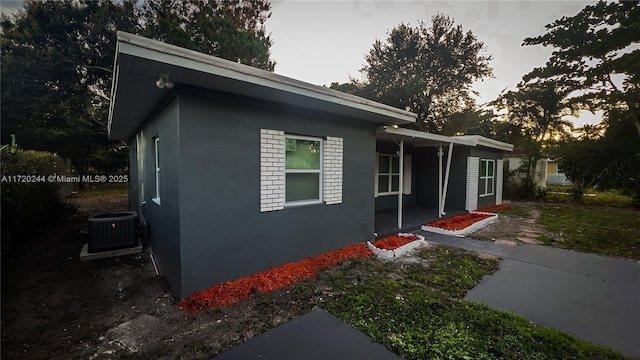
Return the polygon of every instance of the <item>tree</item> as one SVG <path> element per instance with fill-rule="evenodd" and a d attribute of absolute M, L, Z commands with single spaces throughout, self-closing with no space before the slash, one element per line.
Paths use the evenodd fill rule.
<path fill-rule="evenodd" d="M 628 112 L 612 110 L 606 115 L 610 121 L 603 137 L 597 128 L 588 127 L 582 136 L 570 139 L 560 146 L 559 152 L 562 166 L 566 175 L 572 182 L 574 186 L 574 200 L 580 201 L 586 189 L 593 187 L 602 190 L 615 187 L 625 189 L 631 192 L 634 198 L 634 203 L 640 207 L 640 144 L 635 133 L 633 121 Z"/>
<path fill-rule="evenodd" d="M 134 3 L 126 2 L 119 5 L 108 1 L 89 2 L 33 2 L 25 2 L 25 9 L 12 18 L 2 17 L 2 38 L 0 42 L 2 50 L 2 98 L 3 140 L 12 133 L 16 134 L 19 143 L 23 148 L 55 152 L 71 160 L 75 168 L 83 173 L 93 165 L 87 161 L 97 151 L 107 152 L 119 160 L 119 164 L 126 163 L 126 154 L 118 143 L 109 142 L 106 136 L 106 118 L 115 44 L 115 28 L 134 31 L 135 23 L 130 14 Z"/>
<path fill-rule="evenodd" d="M 184 1 L 180 0 L 147 0 L 141 8 L 141 18 L 146 28 L 141 32 L 144 36 L 172 44 L 270 71 L 274 70 L 275 62 L 270 59 L 270 47 L 272 42 L 269 36 L 265 35 L 264 23 L 270 16 L 271 3 L 264 0 L 257 1 L 227 0 L 223 1 L 193 0 Z"/>
<path fill-rule="evenodd" d="M 622 1 L 609 3 L 600 1 L 594 5 L 588 5 L 576 15 L 572 17 L 564 17 L 546 26 L 547 30 L 546 34 L 524 40 L 524 45 L 540 45 L 553 47 L 554 51 L 544 67 L 537 68 L 525 76 L 525 81 L 554 81 L 570 98 L 571 103 L 592 111 L 601 110 L 618 110 L 627 111 L 639 135 L 640 135 L 640 71 L 640 50 L 637 46 L 640 42 L 640 1 Z"/>
<path fill-rule="evenodd" d="M 366 63 L 361 71 L 365 76 L 365 80 L 360 83 L 353 80 L 351 82 L 357 94 L 393 106 L 418 113 L 417 128 L 424 131 L 440 131 L 449 115 L 467 110 L 475 110 L 475 102 L 471 96 L 475 92 L 470 88 L 474 81 L 491 75 L 492 71 L 489 64 L 491 57 L 483 54 L 484 44 L 470 31 L 465 33 L 461 25 L 455 25 L 453 19 L 443 14 L 432 15 L 430 26 L 422 22 L 416 28 L 402 24 L 391 30 L 385 42 L 377 39 L 366 58 Z M 335 85 L 347 89 L 344 85 Z"/>
<path fill-rule="evenodd" d="M 124 168 L 127 163 L 126 145 L 107 140 L 106 132 L 117 29 L 135 33 L 272 71 L 275 63 L 269 59 L 270 38 L 264 34 L 263 23 L 269 16 L 270 4 L 266 1 L 178 1 L 164 2 L 152 0 L 144 1 L 131 0 L 115 1 L 66 0 L 62 1 L 25 1 L 23 10 L 13 17 L 2 16 L 2 35 L 0 43 L 2 55 L 1 82 L 2 142 L 6 143 L 10 134 L 16 134 L 19 144 L 22 148 L 54 152 L 71 160 L 74 168 L 83 174 L 93 168 L 109 172 Z"/>
<path fill-rule="evenodd" d="M 554 82 L 527 83 L 521 82 L 516 91 L 508 91 L 501 94 L 497 99 L 490 103 L 495 108 L 506 112 L 503 117 L 505 122 L 518 126 L 523 135 L 531 138 L 544 148 L 546 142 L 552 141 L 555 137 L 563 135 L 573 125 L 568 121 L 563 119 L 566 115 L 576 115 L 576 109 L 565 101 L 566 94 L 561 92 Z"/>

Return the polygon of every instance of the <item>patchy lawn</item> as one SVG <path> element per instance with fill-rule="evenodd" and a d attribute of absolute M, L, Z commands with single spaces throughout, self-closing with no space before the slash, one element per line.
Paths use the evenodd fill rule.
<path fill-rule="evenodd" d="M 633 208 L 633 200 L 631 196 L 620 190 L 612 189 L 605 191 L 599 191 L 592 189 L 588 189 L 585 193 L 582 201 L 584 205 L 601 206 L 606 206 L 626 208 Z M 547 192 L 544 201 L 551 202 L 572 203 L 571 192 L 573 188 L 572 186 L 563 186 L 551 185 L 547 187 Z"/>
<path fill-rule="evenodd" d="M 164 277 L 157 276 L 147 253 L 85 263 L 79 262 L 78 255 L 86 239 L 86 220 L 89 213 L 126 210 L 128 199 L 121 189 L 99 189 L 90 196 L 91 190 L 70 199 L 78 209 L 78 215 L 61 223 L 39 239 L 23 239 L 30 244 L 8 256 L 8 261 L 2 263 L 2 358 L 13 359 L 179 359 L 209 359 L 215 355 L 317 307 L 326 309 L 406 358 L 476 359 L 491 358 L 520 359 L 621 359 L 618 354 L 559 332 L 534 325 L 525 319 L 460 300 L 483 276 L 497 269 L 498 262 L 455 249 L 435 247 L 424 250 L 410 261 L 383 261 L 372 259 L 347 261 L 323 271 L 314 278 L 274 292 L 255 295 L 232 306 L 191 315 L 176 306 L 178 300 L 171 293 Z M 143 315 L 152 315 L 161 324 L 136 345 L 134 353 L 105 337 L 107 330 Z M 94 357 L 99 348 L 115 351 Z"/>
<path fill-rule="evenodd" d="M 560 204 L 538 204 L 537 207 L 542 211 L 538 222 L 553 233 L 549 236 L 544 236 L 539 239 L 550 245 L 563 248 L 612 256 L 623 257 L 640 260 L 640 211 L 628 209 Z"/>
<path fill-rule="evenodd" d="M 406 359 L 623 359 L 621 355 L 596 345 L 585 343 L 564 333 L 535 325 L 523 318 L 492 309 L 482 305 L 461 300 L 468 290 L 487 273 L 496 269 L 497 261 L 484 259 L 460 250 L 443 247 L 437 247 L 417 253 L 421 262 L 415 263 L 383 262 L 370 260 L 356 262 L 320 276 L 328 279 L 332 286 L 328 298 L 319 305 L 367 334 Z"/>

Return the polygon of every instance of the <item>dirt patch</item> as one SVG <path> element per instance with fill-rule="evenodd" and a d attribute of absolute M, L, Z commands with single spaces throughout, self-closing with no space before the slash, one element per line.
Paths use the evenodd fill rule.
<path fill-rule="evenodd" d="M 500 213 L 498 220 L 468 235 L 471 238 L 495 242 L 510 246 L 515 243 L 516 245 L 522 243 L 521 239 L 525 238 L 550 237 L 550 232 L 536 222 L 540 214 L 534 208 L 533 204 L 524 202 L 514 202 L 510 211 Z"/>
<path fill-rule="evenodd" d="M 62 222 L 37 239 L 33 239 L 6 256 L 7 260 L 2 263 L 2 359 L 113 359 L 125 357 L 139 359 L 209 359 L 214 355 L 295 317 L 307 313 L 328 297 L 339 296 L 330 280 L 330 272 L 353 268 L 353 282 L 369 275 L 365 267 L 358 266 L 358 261 L 347 261 L 303 284 L 276 291 L 267 296 L 259 294 L 227 308 L 205 311 L 192 316 L 176 307 L 177 301 L 164 278 L 156 274 L 148 252 L 89 262 L 81 262 L 78 255 L 86 240 L 87 216 L 99 212 L 125 211 L 128 207 L 128 197 L 123 194 L 71 199 L 72 204 L 78 207 L 78 213 L 70 219 Z M 511 236 L 524 219 L 513 216 L 504 216 L 496 223 L 472 235 L 487 238 Z M 413 265 L 409 263 L 400 263 L 400 267 Z M 415 260 L 421 263 L 429 261 Z"/>
<path fill-rule="evenodd" d="M 86 242 L 87 217 L 98 212 L 126 211 L 128 207 L 127 195 L 109 195 L 89 198 L 74 198 L 69 201 L 79 209 L 76 215 L 9 254 L 2 264 L 2 359 L 113 359 L 125 357 L 140 359 L 193 359 L 208 358 L 271 328 L 309 311 L 315 306 L 313 301 L 303 303 L 295 300 L 296 287 L 275 292 L 268 298 L 258 295 L 227 308 L 202 312 L 193 317 L 177 307 L 177 302 L 165 278 L 156 274 L 148 252 L 115 258 L 84 262 L 79 261 L 80 250 Z M 142 321 L 146 331 L 143 337 L 136 338 L 131 328 Z M 160 321 L 150 321 L 151 317 Z"/>

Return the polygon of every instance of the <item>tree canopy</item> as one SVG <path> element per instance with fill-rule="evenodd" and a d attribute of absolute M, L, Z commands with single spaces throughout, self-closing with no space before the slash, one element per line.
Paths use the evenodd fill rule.
<path fill-rule="evenodd" d="M 640 136 L 640 123 L 638 116 L 640 109 L 640 50 L 640 2 L 634 1 L 605 2 L 600 0 L 597 4 L 587 6 L 573 17 L 564 17 L 546 26 L 547 32 L 541 36 L 525 39 L 523 45 L 540 45 L 553 47 L 554 51 L 544 67 L 537 68 L 523 78 L 528 82 L 538 82 L 553 81 L 562 93 L 566 93 L 571 103 L 592 111 L 617 109 L 628 112 Z"/>
<path fill-rule="evenodd" d="M 557 109 L 603 111 L 603 121 L 600 125 L 583 127 L 579 137 L 567 137 L 559 147 L 558 153 L 565 172 L 574 184 L 578 199 L 584 190 L 592 186 L 601 189 L 612 187 L 635 189 L 635 200 L 640 202 L 640 125 L 640 46 L 640 3 L 635 1 L 599 2 L 593 5 L 587 5 L 576 16 L 562 18 L 546 26 L 546 34 L 525 39 L 522 45 L 540 45 L 553 47 L 554 51 L 545 66 L 535 69 L 523 77 L 522 87 L 532 88 L 552 86 L 558 95 L 556 99 L 549 98 L 549 104 L 557 103 Z"/>
<path fill-rule="evenodd" d="M 492 75 L 492 70 L 489 65 L 490 57 L 483 53 L 484 45 L 471 31 L 465 32 L 461 25 L 456 25 L 453 19 L 442 14 L 432 16 L 430 25 L 422 22 L 415 28 L 402 23 L 390 31 L 385 41 L 376 40 L 372 48 L 365 58 L 367 64 L 360 70 L 366 78 L 361 82 L 352 79 L 351 84 L 334 84 L 333 88 L 352 93 L 417 113 L 418 117 L 417 125 L 419 129 L 426 131 L 441 131 L 448 117 L 457 112 L 475 110 L 475 102 L 471 95 L 475 92 L 470 88 L 474 81 Z"/>
<path fill-rule="evenodd" d="M 113 1 L 66 0 L 62 1 L 26 1 L 22 10 L 10 17 L 1 16 L 2 36 L 0 40 L 2 68 L 0 76 L 1 86 L 2 140 L 5 144 L 11 134 L 16 134 L 20 147 L 53 152 L 71 160 L 75 169 L 83 173 L 92 168 L 110 172 L 126 166 L 127 153 L 124 144 L 108 141 L 106 131 L 116 39 L 116 30 L 123 30 L 268 70 L 273 70 L 275 64 L 270 58 L 271 39 L 264 32 L 264 23 L 270 15 L 270 3 L 266 1 L 183 1 L 135 0 Z"/>

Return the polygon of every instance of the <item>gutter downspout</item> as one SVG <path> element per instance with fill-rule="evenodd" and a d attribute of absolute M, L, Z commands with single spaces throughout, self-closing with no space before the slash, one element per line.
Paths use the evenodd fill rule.
<path fill-rule="evenodd" d="M 451 160 L 452 158 L 453 142 L 449 144 L 448 156 L 445 173 L 444 186 L 444 187 L 441 198 L 442 198 L 441 206 L 440 211 L 440 216 L 444 216 L 445 214 L 444 208 L 445 206 L 447 192 L 449 179 Z M 442 156 L 440 156 L 440 160 L 442 160 Z"/>
<path fill-rule="evenodd" d="M 400 141 L 399 164 L 399 186 L 398 193 L 399 191 L 398 198 L 398 220 L 397 224 L 399 230 L 402 228 L 403 203 L 403 188 L 402 183 L 403 185 L 404 161 L 404 137 L 402 137 Z"/>

